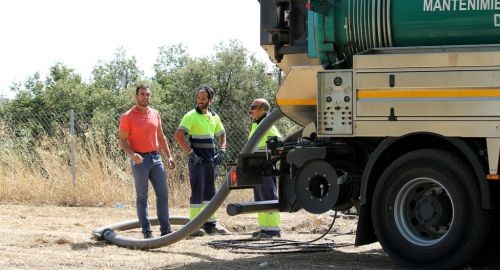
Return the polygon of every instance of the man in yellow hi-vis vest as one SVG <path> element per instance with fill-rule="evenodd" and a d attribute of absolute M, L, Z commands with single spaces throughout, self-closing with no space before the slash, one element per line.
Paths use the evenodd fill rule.
<path fill-rule="evenodd" d="M 258 222 L 260 227 L 259 231 L 253 233 L 252 237 L 257 239 L 276 238 L 281 237 L 280 225 L 281 221 L 279 212 L 275 210 L 260 212 L 258 214 Z M 262 184 L 256 185 L 254 187 L 254 195 L 255 201 L 278 200 L 276 184 L 276 178 L 273 176 L 264 176 Z M 252 101 L 252 103 L 249 109 L 249 115 L 253 122 L 249 136 L 250 137 L 257 128 L 260 123 L 267 115 L 270 108 L 269 102 L 264 99 L 260 98 Z M 266 142 L 268 137 L 276 136 L 281 137 L 280 133 L 274 125 L 271 128 L 260 141 L 256 151 L 266 151 Z"/>
<path fill-rule="evenodd" d="M 208 204 L 215 194 L 216 165 L 220 164 L 223 160 L 226 147 L 226 138 L 225 131 L 218 114 L 211 110 L 208 106 L 213 103 L 214 93 L 213 89 L 208 86 L 202 86 L 198 91 L 196 97 L 196 107 L 192 110 L 185 114 L 175 133 L 175 138 L 179 145 L 189 157 L 188 165 L 191 190 L 190 205 L 190 220 L 194 219 Z M 214 214 L 203 226 L 203 230 L 208 234 L 225 234 L 229 233 L 226 229 L 217 224 Z M 189 135 L 189 144 L 185 140 L 185 135 Z M 219 149 L 215 148 L 218 142 Z"/>

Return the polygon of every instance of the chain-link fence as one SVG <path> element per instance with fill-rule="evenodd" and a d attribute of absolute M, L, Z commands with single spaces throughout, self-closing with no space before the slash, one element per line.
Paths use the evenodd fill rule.
<path fill-rule="evenodd" d="M 63 204 L 94 205 L 103 205 L 121 201 L 129 201 L 133 199 L 133 182 L 128 159 L 119 146 L 118 134 L 119 114 L 113 115 L 102 113 L 75 113 L 69 112 L 47 112 L 35 114 L 25 113 L 9 113 L 0 115 L 0 146 L 3 150 L 0 154 L 0 200 L 44 202 Z M 188 182 L 187 159 L 173 139 L 173 135 L 185 112 L 175 111 L 167 113 L 161 112 L 163 128 L 178 167 L 169 171 L 169 187 L 173 199 L 184 197 L 189 186 Z M 226 162 L 234 161 L 247 140 L 251 124 L 247 108 L 235 105 L 216 109 L 225 127 L 228 142 L 226 156 Z M 288 120 L 282 120 L 277 126 L 285 135 L 299 128 Z M 220 175 L 225 174 L 224 167 L 218 169 Z"/>

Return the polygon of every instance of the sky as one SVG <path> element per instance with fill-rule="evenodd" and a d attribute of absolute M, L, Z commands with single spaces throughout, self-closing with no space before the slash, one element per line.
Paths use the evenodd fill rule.
<path fill-rule="evenodd" d="M 259 0 L 192 0 L 186 1 L 158 0 L 0 0 L 0 96 L 14 98 L 14 93 L 9 92 L 9 86 L 14 82 L 23 82 L 36 72 L 40 72 L 44 79 L 50 67 L 57 63 L 61 63 L 73 69 L 88 81 L 92 70 L 99 62 L 112 60 L 117 49 L 123 46 L 128 57 L 135 56 L 139 68 L 148 75 L 152 75 L 152 67 L 158 55 L 158 47 L 183 43 L 187 48 L 188 55 L 199 57 L 214 55 L 214 47 L 219 43 L 235 39 L 241 42 L 246 49 L 264 61 L 268 61 L 267 54 L 260 48 L 259 19 Z"/>

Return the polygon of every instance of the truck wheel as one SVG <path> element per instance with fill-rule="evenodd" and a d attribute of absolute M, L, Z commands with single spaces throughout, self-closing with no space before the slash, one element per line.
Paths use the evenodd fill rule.
<path fill-rule="evenodd" d="M 469 166 L 455 155 L 446 151 L 434 149 L 423 149 L 408 153 L 395 160 L 382 174 L 374 192 L 372 207 L 373 226 L 379 242 L 387 253 L 398 262 L 408 267 L 421 267 L 437 269 L 445 269 L 458 267 L 464 265 L 480 252 L 486 241 L 490 228 L 490 220 L 488 212 L 482 209 L 480 202 L 480 196 L 476 179 L 472 174 Z"/>

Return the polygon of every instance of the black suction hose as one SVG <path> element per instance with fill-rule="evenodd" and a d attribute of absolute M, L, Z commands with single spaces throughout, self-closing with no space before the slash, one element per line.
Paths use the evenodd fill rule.
<path fill-rule="evenodd" d="M 210 202 L 200 214 L 179 229 L 167 235 L 161 237 L 149 239 L 139 239 L 117 235 L 114 230 L 121 231 L 140 227 L 139 221 L 130 221 L 101 227 L 93 231 L 93 235 L 98 238 L 102 237 L 108 242 L 117 246 L 140 249 L 151 249 L 173 244 L 187 237 L 199 229 L 212 215 L 221 205 L 226 198 L 230 191 L 228 187 L 230 174 L 228 174 L 225 180 Z M 266 133 L 283 115 L 279 109 L 276 109 L 263 120 L 243 148 L 240 154 L 248 154 L 254 152 L 259 142 Z M 186 222 L 186 218 L 170 217 L 171 224 L 182 224 Z M 152 218 L 151 222 L 158 222 Z"/>

